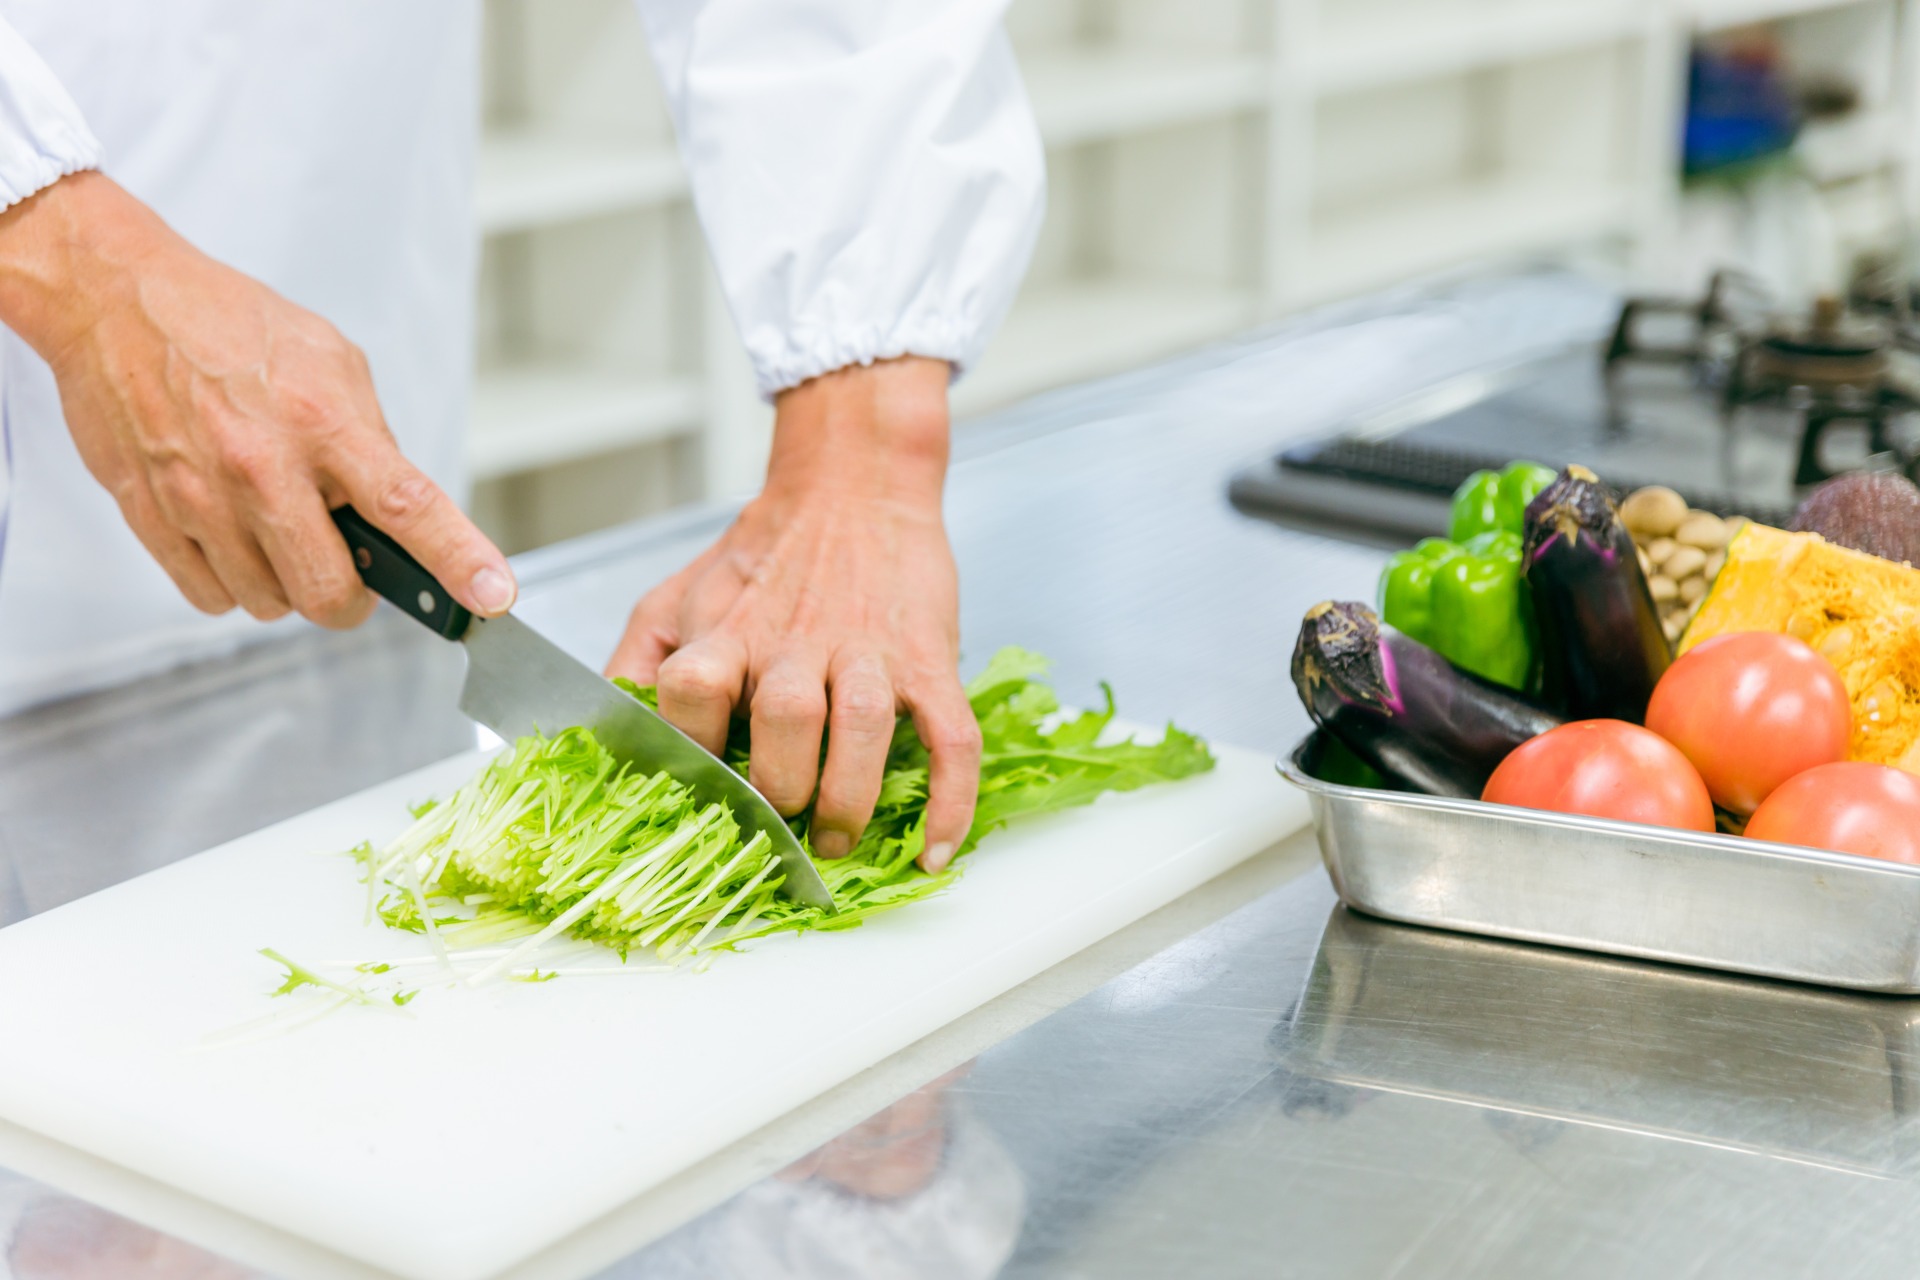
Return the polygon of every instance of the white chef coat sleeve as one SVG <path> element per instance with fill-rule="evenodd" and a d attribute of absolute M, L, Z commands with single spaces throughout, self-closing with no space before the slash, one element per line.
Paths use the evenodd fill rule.
<path fill-rule="evenodd" d="M 101 146 L 88 127 L 78 107 L 44 61 L 7 21 L 0 17 L 0 208 L 10 207 L 66 175 L 100 165 Z"/>
<path fill-rule="evenodd" d="M 947 359 L 960 371 L 973 363 L 1012 302 L 1038 234 L 1045 199 L 1045 158 L 1002 19 L 1007 0 L 637 0 L 667 95 L 696 204 L 722 286 L 764 396 L 840 367 L 910 354 Z"/>

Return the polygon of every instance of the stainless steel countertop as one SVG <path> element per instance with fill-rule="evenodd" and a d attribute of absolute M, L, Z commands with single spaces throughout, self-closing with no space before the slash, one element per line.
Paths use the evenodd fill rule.
<path fill-rule="evenodd" d="M 661 1237 L 628 1257 L 584 1247 L 514 1274 L 631 1277 L 991 1276 L 1908 1276 L 1920 1256 L 1915 1111 L 1920 1005 L 1461 938 L 1347 917 L 1298 843 L 1157 917 L 1065 979 L 1046 979 L 948 1044 L 811 1110 L 663 1208 L 633 1238 Z M 1542 273 L 1375 300 L 1105 384 L 1061 393 L 965 427 L 950 496 L 970 664 L 1009 642 L 1050 653 L 1069 699 L 1111 679 L 1125 713 L 1279 753 L 1306 729 L 1284 669 L 1300 611 L 1321 597 L 1369 595 L 1380 552 L 1245 521 L 1224 503 L 1227 472 L 1282 441 L 1461 370 L 1599 332 L 1608 304 L 1601 290 Z M 471 745 L 473 731 L 451 710 L 459 660 L 431 637 L 390 616 L 349 637 L 313 635 L 0 724 L 0 924 L 37 912 Z M 526 616 L 585 658 L 603 657 L 637 593 L 678 566 L 726 520 L 718 507 L 617 531 L 524 558 Z M 18 1220 L 18 1275 L 250 1275 L 27 1180 L 0 1175 L 0 1241 Z"/>

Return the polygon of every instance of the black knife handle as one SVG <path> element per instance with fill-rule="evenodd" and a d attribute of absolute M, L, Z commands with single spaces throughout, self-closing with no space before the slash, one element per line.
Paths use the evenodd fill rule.
<path fill-rule="evenodd" d="M 361 578 L 370 589 L 434 632 L 449 640 L 459 640 L 465 633 L 473 617 L 404 548 L 348 505 L 332 511 L 332 518 L 345 539 Z"/>

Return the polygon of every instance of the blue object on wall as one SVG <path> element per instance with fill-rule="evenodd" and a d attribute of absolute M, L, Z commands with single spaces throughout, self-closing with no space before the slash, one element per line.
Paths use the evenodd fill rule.
<path fill-rule="evenodd" d="M 1792 144 L 1799 128 L 1799 115 L 1784 73 L 1776 57 L 1725 51 L 1696 44 L 1690 56 L 1688 100 L 1683 139 L 1683 167 L 1686 174 L 1697 175 L 1736 166 L 1785 152 Z"/>

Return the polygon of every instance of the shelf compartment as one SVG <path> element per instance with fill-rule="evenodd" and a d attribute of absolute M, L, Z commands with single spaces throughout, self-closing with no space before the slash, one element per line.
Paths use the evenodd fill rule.
<path fill-rule="evenodd" d="M 480 147 L 475 196 L 476 219 L 483 234 L 497 234 L 557 224 L 679 199 L 689 190 L 685 173 L 673 146 L 572 136 L 557 130 L 527 129 L 494 132 L 484 137 Z"/>
<path fill-rule="evenodd" d="M 488 480 L 639 444 L 692 434 L 699 429 L 705 413 L 705 395 L 700 380 L 685 375 L 649 378 L 611 373 L 578 363 L 549 361 L 484 370 L 476 380 L 470 422 L 467 459 L 473 480 Z"/>
<path fill-rule="evenodd" d="M 1351 19 L 1323 28 L 1318 54 L 1302 70 L 1320 92 L 1343 92 L 1407 80 L 1457 73 L 1519 60 L 1570 51 L 1627 38 L 1645 27 L 1646 19 L 1639 7 L 1624 3 L 1543 4 L 1514 0 L 1491 4 L 1436 4 L 1418 0 L 1404 5 L 1405 12 L 1361 25 Z"/>
<path fill-rule="evenodd" d="M 1792 18 L 1798 16 L 1874 2 L 1874 0 L 1682 0 L 1680 11 L 1696 30 L 1709 31 Z"/>
<path fill-rule="evenodd" d="M 1123 50 L 1036 53 L 1021 58 L 1022 69 L 1043 139 L 1050 146 L 1067 146 L 1237 113 L 1265 105 L 1270 95 L 1270 70 L 1263 60 L 1250 57 L 1174 57 Z"/>
<path fill-rule="evenodd" d="M 979 413 L 1058 386 L 1120 372 L 1236 332 L 1257 319 L 1257 303 L 1251 294 L 1235 290 L 1124 279 L 1058 282 L 1026 290 L 990 346 L 976 374 L 957 384 L 954 394 L 955 414 Z"/>
<path fill-rule="evenodd" d="M 1823 184 L 1859 178 L 1899 163 L 1902 141 L 1899 118 L 1892 109 L 1858 111 L 1836 120 L 1811 122 L 1804 127 L 1794 146 L 1810 177 Z"/>
<path fill-rule="evenodd" d="M 1298 278 L 1286 288 L 1288 305 L 1303 306 L 1384 286 L 1406 278 L 1481 259 L 1522 254 L 1593 241 L 1631 228 L 1634 210 L 1633 191 L 1625 184 L 1571 184 L 1560 178 L 1507 178 L 1467 182 L 1401 196 L 1370 207 L 1330 209 L 1315 216 L 1311 248 Z"/>

